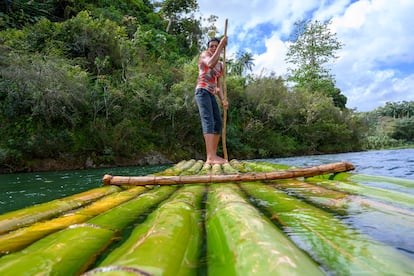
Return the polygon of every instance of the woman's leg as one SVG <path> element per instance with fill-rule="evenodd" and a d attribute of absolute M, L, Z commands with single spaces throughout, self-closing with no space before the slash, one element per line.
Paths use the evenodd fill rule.
<path fill-rule="evenodd" d="M 217 156 L 217 149 L 220 136 L 221 135 L 217 134 L 205 133 L 204 136 L 206 148 L 206 153 L 207 157 L 206 159 L 206 163 L 211 164 L 222 164 L 227 162 L 228 161 L 223 158 Z"/>
<path fill-rule="evenodd" d="M 219 164 L 224 163 L 227 161 L 217 155 L 217 151 L 221 129 L 221 123 L 220 112 L 214 95 L 212 95 L 207 91 L 199 88 L 196 92 L 196 101 L 199 109 L 202 126 L 203 130 L 207 156 L 206 163 L 215 164 Z"/>

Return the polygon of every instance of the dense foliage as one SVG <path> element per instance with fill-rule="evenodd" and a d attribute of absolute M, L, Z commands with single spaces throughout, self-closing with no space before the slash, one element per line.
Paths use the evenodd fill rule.
<path fill-rule="evenodd" d="M 380 107 L 373 111 L 368 113 L 364 113 L 360 114 L 361 119 L 365 121 L 368 126 L 367 134 L 365 139 L 364 149 L 374 149 L 412 145 L 414 141 L 414 101 L 404 101 L 402 102 L 387 102 L 384 107 Z"/>
<path fill-rule="evenodd" d="M 64 166 L 75 167 L 102 165 L 142 164 L 193 158 L 204 158 L 204 149 L 198 112 L 194 99 L 194 89 L 197 76 L 197 55 L 205 46 L 206 34 L 215 29 L 214 24 L 203 30 L 201 20 L 193 16 L 199 5 L 194 1 L 162 1 L 156 2 L 144 0 L 114 1 L 71 1 L 53 0 L 35 1 L 29 8 L 26 0 L 8 0 L 0 6 L 2 14 L 0 41 L 0 165 L 2 170 L 32 169 L 41 160 L 65 161 Z M 257 77 L 248 74 L 253 64 L 252 55 L 241 50 L 234 60 L 229 60 L 229 73 L 227 80 L 229 103 L 227 130 L 227 145 L 230 158 L 258 158 L 317 153 L 352 151 L 364 149 L 369 126 L 378 126 L 379 119 L 386 115 L 359 114 L 335 103 L 332 95 L 302 87 L 288 88 L 284 79 L 274 75 Z M 410 116 L 390 118 L 394 123 L 391 130 L 384 135 L 394 140 L 412 141 L 412 109 Z M 368 137 L 377 137 L 379 133 L 370 133 Z"/>

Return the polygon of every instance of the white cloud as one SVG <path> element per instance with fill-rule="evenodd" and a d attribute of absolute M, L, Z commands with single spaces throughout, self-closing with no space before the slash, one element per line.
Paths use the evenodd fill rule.
<path fill-rule="evenodd" d="M 284 75 L 286 71 L 285 55 L 287 50 L 286 39 L 292 30 L 294 21 L 307 18 L 322 20 L 332 19 L 332 29 L 344 46 L 338 53 L 339 58 L 332 67 L 332 71 L 343 94 L 348 97 L 348 107 L 355 108 L 359 111 L 368 111 L 374 109 L 388 101 L 414 100 L 414 30 L 412 26 L 412 14 L 414 10 L 414 0 L 361 0 L 357 1 L 343 0 L 336 1 L 322 0 L 283 0 L 224 1 L 215 2 L 199 0 L 201 14 L 205 16 L 213 14 L 219 16 L 218 27 L 223 32 L 225 18 L 229 18 L 229 51 L 248 50 L 254 54 L 255 62 L 254 72 L 258 73 L 267 72 L 274 72 L 278 75 Z"/>
<path fill-rule="evenodd" d="M 283 42 L 277 35 L 273 35 L 273 36 L 265 40 L 265 44 L 267 51 L 260 55 L 254 55 L 254 60 L 255 66 L 254 73 L 257 75 L 265 74 L 274 73 L 279 76 L 284 76 L 287 72 L 286 64 L 284 61 L 288 47 L 287 48 L 286 42 Z"/>
<path fill-rule="evenodd" d="M 414 32 L 409 28 L 411 12 L 414 8 L 414 1 L 400 1 L 392 3 L 384 0 L 376 0 L 370 1 L 362 0 L 354 3 L 345 10 L 343 16 L 333 17 L 332 27 L 337 33 L 339 40 L 346 44 L 339 53 L 340 57 L 334 70 L 338 86 L 348 98 L 348 106 L 356 108 L 361 111 L 372 110 L 388 101 L 414 100 L 414 86 L 401 85 L 414 77 L 414 56 L 412 52 L 414 45 Z"/>

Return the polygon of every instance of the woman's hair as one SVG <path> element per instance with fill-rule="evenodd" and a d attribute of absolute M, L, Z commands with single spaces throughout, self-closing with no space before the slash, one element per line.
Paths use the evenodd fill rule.
<path fill-rule="evenodd" d="M 215 42 L 213 41 L 220 43 L 220 39 L 219 39 L 215 37 L 214 37 L 210 39 L 207 44 L 207 47 L 209 47 L 211 42 Z"/>

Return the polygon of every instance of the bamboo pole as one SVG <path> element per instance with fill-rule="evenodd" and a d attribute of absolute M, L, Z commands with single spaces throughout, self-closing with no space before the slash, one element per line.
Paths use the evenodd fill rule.
<path fill-rule="evenodd" d="M 223 110 L 223 118 L 222 139 L 222 145 L 223 149 L 224 159 L 228 160 L 228 156 L 226 142 L 226 131 L 227 115 L 227 111 L 224 107 Z M 224 47 L 223 54 L 223 74 L 222 78 L 223 92 L 224 102 L 227 102 L 227 95 L 226 74 L 226 47 Z M 224 35 L 226 38 L 227 34 L 228 19 L 226 19 L 225 22 L 225 30 Z"/>
<path fill-rule="evenodd" d="M 75 211 L 56 218 L 35 223 L 27 227 L 20 228 L 14 231 L 12 231 L 6 234 L 0 235 L 0 256 L 12 252 L 19 250 L 51 233 L 52 233 L 70 226 L 70 225 L 82 223 L 91 218 L 107 211 L 135 197 L 139 194 L 144 192 L 147 188 L 140 186 L 134 188 L 122 191 L 118 193 L 113 193 L 98 200 L 83 208 L 81 208 Z"/>
<path fill-rule="evenodd" d="M 402 183 L 404 185 L 414 181 L 406 179 L 384 177 L 380 176 L 375 176 L 356 174 L 344 173 L 338 173 L 327 179 L 327 175 L 323 176 L 307 178 L 306 182 L 295 179 L 289 179 L 282 181 L 278 180 L 272 182 L 273 186 L 290 194 L 300 198 L 306 198 L 306 201 L 311 202 L 313 205 L 339 213 L 343 215 L 352 209 L 352 212 L 358 214 L 365 213 L 367 208 L 374 209 L 377 211 L 394 217 L 399 216 L 408 216 L 411 218 L 406 218 L 407 221 L 414 219 L 414 210 L 412 210 L 376 200 L 367 198 L 372 192 L 368 190 L 364 193 L 355 192 L 355 191 L 338 188 L 337 186 L 341 187 L 341 181 L 344 180 L 364 179 L 373 183 L 378 182 L 383 182 L 387 180 L 392 181 L 396 184 Z M 231 160 L 230 164 L 235 167 L 239 167 L 240 171 L 245 172 L 269 172 L 288 166 L 263 162 L 243 162 L 243 164 L 236 160 Z M 388 201 L 399 202 L 398 197 L 391 197 Z M 319 183 L 321 181 L 327 183 L 331 183 L 331 186 L 326 185 Z M 386 192 L 393 194 L 395 192 L 391 190 Z M 348 182 L 357 185 L 359 183 L 352 182 Z M 380 226 L 376 229 L 382 229 Z M 368 187 L 363 185 L 361 187 Z"/>
<path fill-rule="evenodd" d="M 386 189 L 378 187 L 365 185 L 350 181 L 328 180 L 314 178 L 306 180 L 310 183 L 314 183 L 323 187 L 334 190 L 351 194 L 361 195 L 376 199 L 393 204 L 397 204 L 400 206 L 414 210 L 413 195 L 408 193 L 403 192 L 396 190 Z"/>
<path fill-rule="evenodd" d="M 208 175 L 178 176 L 117 176 L 105 175 L 103 178 L 103 185 L 125 185 L 129 186 L 150 185 L 174 185 L 178 184 L 215 183 L 249 181 L 257 181 L 281 179 L 316 176 L 317 175 L 342 172 L 355 169 L 353 165 L 347 162 L 340 162 L 338 163 L 326 164 L 307 168 L 268 172 L 256 173 L 230 174 L 224 174 L 216 175 L 212 174 Z"/>
<path fill-rule="evenodd" d="M 153 174 L 154 175 L 161 175 L 165 176 L 172 175 L 178 175 L 192 167 L 196 161 L 195 159 L 190 159 L 192 160 L 183 160 L 173 166 L 172 167 L 160 172 Z"/>
<path fill-rule="evenodd" d="M 207 198 L 205 223 L 206 227 L 208 271 L 209 275 L 324 275 L 318 264 L 314 262 L 271 222 L 263 217 L 261 213 L 249 203 L 236 184 L 210 185 Z"/>
<path fill-rule="evenodd" d="M 166 199 L 177 189 L 171 186 L 164 186 L 149 191 L 129 201 L 115 207 L 81 224 L 73 224 L 65 229 L 53 233 L 39 240 L 20 251 L 0 257 L 0 275 L 79 275 L 88 268 L 91 263 L 105 250 L 107 246 L 116 240 L 123 229 L 137 221 L 142 216 Z"/>
<path fill-rule="evenodd" d="M 414 211 L 396 206 L 372 199 L 366 198 L 369 194 L 361 195 L 352 194 L 337 190 L 332 189 L 319 185 L 293 179 L 275 182 L 273 186 L 280 190 L 287 192 L 289 194 L 299 198 L 306 198 L 306 201 L 311 203 L 316 206 L 344 215 L 345 214 L 349 215 L 349 211 L 355 215 L 365 213 L 369 209 L 389 215 L 394 216 L 410 216 L 406 220 L 413 221 L 412 225 L 414 225 Z M 329 180 L 336 184 L 336 181 Z M 382 229 L 384 228 L 380 227 L 376 229 Z"/>
<path fill-rule="evenodd" d="M 6 233 L 13 230 L 32 224 L 39 221 L 48 219 L 59 215 L 65 212 L 81 207 L 102 197 L 120 191 L 119 186 L 115 189 L 108 189 L 105 187 L 100 187 L 77 194 L 47 202 L 21 209 L 0 215 L 0 234 Z"/>
<path fill-rule="evenodd" d="M 347 275 L 379 275 L 391 270 L 393 275 L 410 275 L 414 269 L 414 262 L 395 248 L 382 243 L 350 226 L 329 213 L 291 196 L 268 185 L 249 183 L 242 183 L 241 188 L 250 196 L 256 199 L 265 210 L 269 212 L 271 217 L 289 231 L 289 236 L 294 237 L 295 241 L 319 263 L 328 270 L 328 274 Z"/>
<path fill-rule="evenodd" d="M 182 187 L 152 213 L 149 216 L 145 221 L 137 226 L 123 243 L 109 254 L 99 265 L 98 269 L 87 272 L 86 275 L 128 275 L 121 272 L 129 269 L 138 272 L 137 275 L 196 275 L 202 243 L 202 219 L 200 210 L 203 197 L 205 191 L 205 187 L 200 185 Z M 109 269 L 111 270 L 110 274 L 104 273 Z M 113 270 L 114 266 L 118 269 Z"/>
<path fill-rule="evenodd" d="M 89 265 L 93 263 L 98 255 L 113 241 L 116 231 L 111 229 L 101 227 L 88 224 L 77 224 L 63 230 L 51 234 L 31 245 L 23 250 L 4 256 L 0 260 L 0 275 L 80 275 Z"/>

